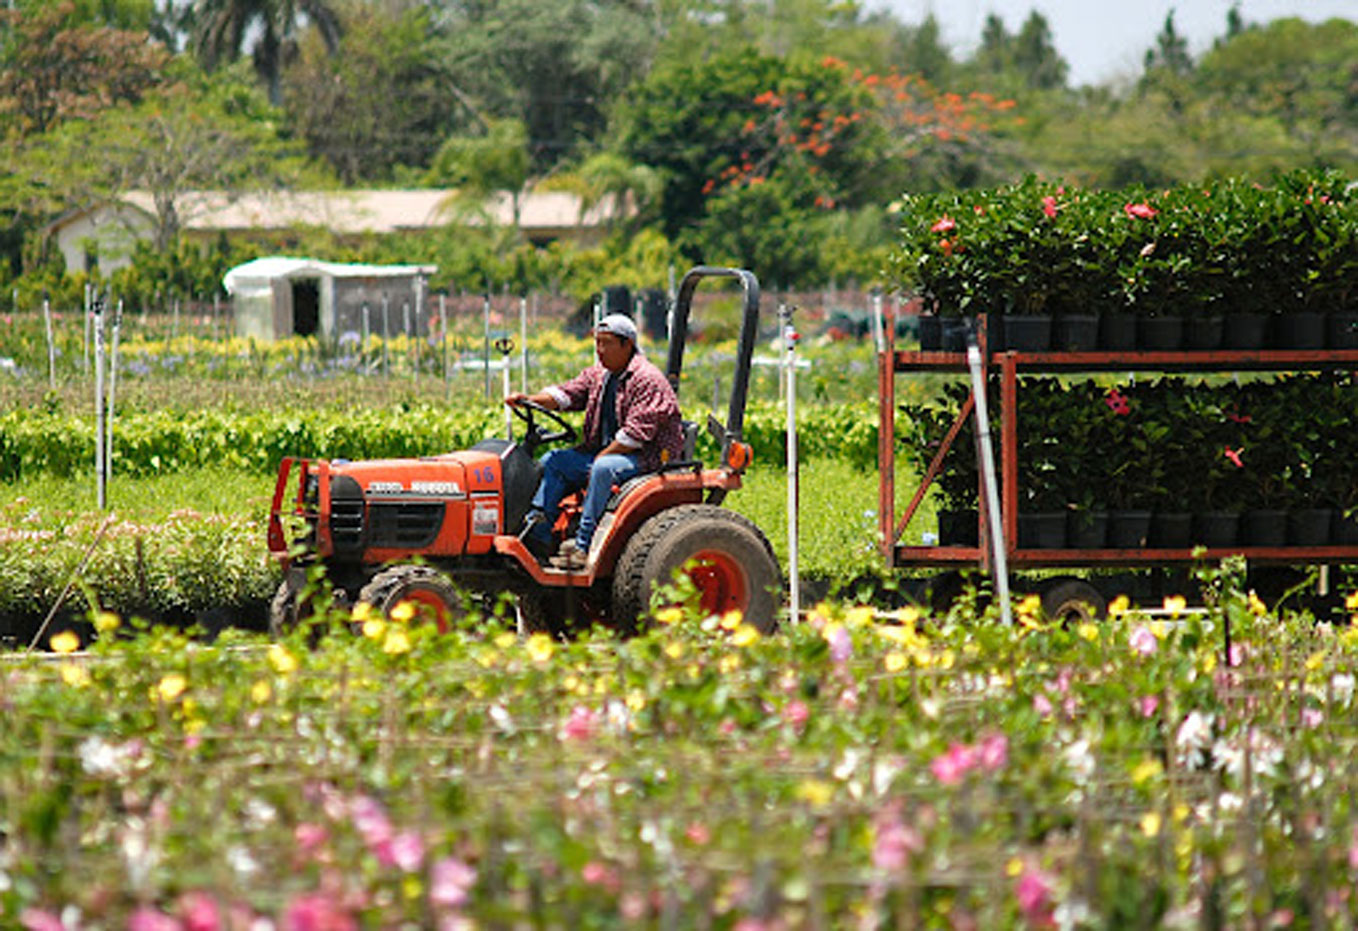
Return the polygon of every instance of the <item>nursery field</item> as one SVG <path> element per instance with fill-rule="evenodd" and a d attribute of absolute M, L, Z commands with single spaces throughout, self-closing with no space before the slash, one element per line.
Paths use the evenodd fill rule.
<path fill-rule="evenodd" d="M 230 633 L 209 644 L 99 615 L 99 640 L 85 652 L 69 632 L 52 638 L 50 654 L 13 657 L 0 666 L 0 918 L 23 929 L 617 927 L 753 929 L 926 927 L 1196 928 L 1351 927 L 1358 866 L 1353 669 L 1358 643 L 1351 630 L 1275 614 L 1240 587 L 1238 565 L 1207 572 L 1211 610 L 1187 616 L 1173 599 L 1152 619 L 1118 604 L 1106 624 L 1052 628 L 1025 603 L 1011 626 L 965 597 L 944 617 L 825 604 L 768 638 L 737 617 L 703 617 L 691 607 L 663 610 L 650 632 L 625 641 L 590 634 L 566 643 L 517 636 L 492 616 L 444 636 L 407 619 L 341 618 L 319 646 Z"/>

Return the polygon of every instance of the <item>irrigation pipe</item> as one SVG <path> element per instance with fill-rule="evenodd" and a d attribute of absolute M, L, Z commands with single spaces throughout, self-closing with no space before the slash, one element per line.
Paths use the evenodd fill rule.
<path fill-rule="evenodd" d="M 115 515 L 109 514 L 98 529 L 94 538 L 86 549 L 81 559 L 69 578 L 59 597 L 38 629 L 28 647 L 26 652 L 31 652 L 41 640 L 54 617 L 67 598 L 77 579 L 83 571 L 95 549 L 102 539 L 113 520 Z"/>
<path fill-rule="evenodd" d="M 798 503 L 799 499 L 795 380 L 796 376 L 796 347 L 799 336 L 792 324 L 793 307 L 781 304 L 778 312 L 784 341 L 786 380 L 787 498 L 789 566 L 789 619 L 795 622 L 800 619 L 800 599 L 798 533 Z"/>

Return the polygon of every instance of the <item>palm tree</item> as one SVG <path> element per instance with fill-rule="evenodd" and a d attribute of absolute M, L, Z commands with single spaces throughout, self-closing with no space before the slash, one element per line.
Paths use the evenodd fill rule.
<path fill-rule="evenodd" d="M 191 14 L 195 48 L 200 59 L 209 71 L 224 59 L 234 58 L 240 54 L 248 31 L 254 26 L 261 30 L 253 51 L 255 69 L 267 85 L 270 102 L 277 107 L 281 102 L 280 78 L 286 53 L 295 43 L 300 20 L 304 17 L 317 28 L 331 54 L 337 50 L 342 31 L 338 14 L 329 0 L 196 0 Z"/>

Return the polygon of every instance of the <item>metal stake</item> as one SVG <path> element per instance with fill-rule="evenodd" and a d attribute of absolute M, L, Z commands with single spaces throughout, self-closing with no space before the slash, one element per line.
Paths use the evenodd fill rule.
<path fill-rule="evenodd" d="M 968 335 L 967 358 L 975 404 L 976 430 L 986 512 L 988 516 L 995 578 L 1002 619 L 1005 624 L 1013 623 L 1007 572 L 1007 556 L 989 425 L 985 379 L 980 351 L 973 334 Z"/>
<path fill-rule="evenodd" d="M 783 360 L 786 382 L 787 500 L 789 571 L 789 619 L 795 622 L 800 619 L 799 540 L 798 516 L 799 494 L 799 471 L 796 420 L 796 346 L 800 337 L 793 326 L 792 319 L 795 308 L 782 304 L 778 312 L 785 350 Z"/>

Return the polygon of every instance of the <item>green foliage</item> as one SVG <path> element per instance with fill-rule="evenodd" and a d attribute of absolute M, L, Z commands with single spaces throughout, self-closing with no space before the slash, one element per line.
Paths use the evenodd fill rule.
<path fill-rule="evenodd" d="M 1279 178 L 1268 188 L 1239 179 L 1153 192 L 1140 188 L 1111 191 L 1069 189 L 1033 178 L 993 191 L 907 197 L 902 201 L 904 243 L 892 258 L 896 284 L 920 292 L 930 306 L 945 314 L 998 313 L 1088 313 L 1128 311 L 1149 315 L 1206 312 L 1282 312 L 1302 308 L 1327 311 L 1350 309 L 1358 299 L 1358 254 L 1351 245 L 1358 236 L 1358 203 L 1341 174 L 1298 172 Z"/>

